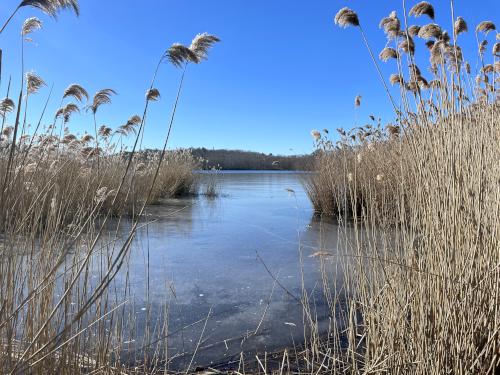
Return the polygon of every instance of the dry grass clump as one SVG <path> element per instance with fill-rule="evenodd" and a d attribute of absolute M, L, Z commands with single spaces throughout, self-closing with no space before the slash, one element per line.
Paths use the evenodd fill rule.
<path fill-rule="evenodd" d="M 13 132 L 9 126 L 4 127 L 0 148 L 0 175 L 6 177 L 2 206 L 5 211 L 4 225 L 24 219 L 26 225 L 33 225 L 33 220 L 44 221 L 58 210 L 63 212 L 61 220 L 69 223 L 84 210 L 98 205 L 95 214 L 107 213 L 110 208 L 113 215 L 134 213 L 146 199 L 160 159 L 159 153 L 139 153 L 133 156 L 123 150 L 117 149 L 136 128 L 141 118 L 134 116 L 125 124 L 114 130 L 103 125 L 98 131 L 97 138 L 89 134 L 78 136 L 69 132 L 68 123 L 71 114 L 80 111 L 76 105 L 70 103 L 58 111 L 66 128 L 61 138 L 52 134 L 58 132 L 53 126 L 41 135 L 32 136 L 24 134 L 18 142 L 15 154 L 8 173 L 9 161 Z M 193 170 L 197 168 L 198 162 L 187 150 L 166 152 L 147 203 L 154 203 L 163 198 L 178 196 L 193 191 L 194 179 Z M 129 158 L 131 158 L 130 171 L 126 173 Z M 123 175 L 127 176 L 121 188 L 119 188 Z M 106 197 L 99 196 L 103 191 L 107 191 Z M 31 216 L 36 212 L 36 217 Z"/>
<path fill-rule="evenodd" d="M 337 217 L 345 232 L 345 253 L 341 253 L 346 292 L 352 299 L 345 311 L 348 350 L 336 353 L 337 362 L 330 355 L 319 356 L 315 369 L 321 372 L 420 374 L 465 373 L 497 374 L 500 369 L 500 167 L 498 161 L 500 138 L 500 97 L 498 74 L 495 70 L 497 55 L 488 56 L 484 48 L 487 43 L 478 39 L 480 68 L 476 79 L 457 44 L 437 24 L 421 25 L 417 35 L 430 40 L 429 71 L 416 67 L 413 55 L 403 55 L 410 32 L 404 31 L 379 55 L 382 60 L 396 59 L 395 70 L 390 83 L 399 83 L 400 94 L 393 124 L 378 128 L 375 136 L 373 124 L 346 132 L 340 128 L 340 140 L 336 143 L 322 136 L 318 141 L 317 173 L 308 185 L 309 193 L 318 212 Z M 410 15 L 435 17 L 430 3 L 422 2 L 411 9 Z M 459 16 L 454 23 L 454 37 L 467 31 L 466 21 Z M 495 28 L 493 21 L 479 23 L 475 33 L 491 33 Z M 328 370 L 320 368 L 323 361 L 330 364 Z"/>
<path fill-rule="evenodd" d="M 500 174 L 498 162 L 499 122 L 500 107 L 490 104 L 469 108 L 457 116 L 440 118 L 438 122 L 428 126 L 422 125 L 413 130 L 409 141 L 402 144 L 402 153 L 412 156 L 399 161 L 400 171 L 398 182 L 391 187 L 393 194 L 387 197 L 383 207 L 395 207 L 398 226 L 389 231 L 382 226 L 376 226 L 383 243 L 377 246 L 353 247 L 359 256 L 370 256 L 380 260 L 369 265 L 357 263 L 355 267 L 362 267 L 373 276 L 366 282 L 358 281 L 356 293 L 362 304 L 364 323 L 362 329 L 366 338 L 364 358 L 365 366 L 385 366 L 413 373 L 433 373 L 440 369 L 448 372 L 493 373 L 500 367 L 500 338 L 498 334 L 500 263 L 499 245 L 500 227 L 498 220 L 499 204 L 498 178 Z M 371 228 L 378 220 L 392 224 L 393 218 L 367 198 L 367 214 L 357 217 Z"/>
<path fill-rule="evenodd" d="M 397 183 L 397 171 L 395 162 L 398 152 L 397 127 L 390 125 L 385 131 L 380 124 L 371 123 L 365 126 L 355 128 L 348 132 L 339 129 L 340 140 L 334 144 L 324 132 L 316 142 L 318 149 L 316 160 L 316 174 L 306 185 L 309 196 L 317 212 L 325 215 L 339 218 L 345 215 L 352 217 L 354 209 L 359 213 L 366 205 L 367 193 L 373 202 L 378 201 L 387 195 L 391 194 L 391 186 Z M 376 191 L 367 191 L 365 187 L 377 184 Z M 384 175 L 384 181 L 376 181 L 376 175 Z M 393 132 L 392 136 L 389 129 Z"/>

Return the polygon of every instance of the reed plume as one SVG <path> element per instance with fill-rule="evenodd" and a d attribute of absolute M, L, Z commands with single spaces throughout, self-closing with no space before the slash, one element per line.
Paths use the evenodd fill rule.
<path fill-rule="evenodd" d="M 403 85 L 404 84 L 404 80 L 402 76 L 398 74 L 391 74 L 389 81 L 392 85 L 397 84 Z"/>
<path fill-rule="evenodd" d="M 84 144 L 91 142 L 94 138 L 93 136 L 87 133 L 85 134 L 81 137 L 80 142 Z"/>
<path fill-rule="evenodd" d="M 127 124 L 136 125 L 138 125 L 141 121 L 141 117 L 137 115 L 132 115 L 127 122 Z"/>
<path fill-rule="evenodd" d="M 466 22 L 462 17 L 458 17 L 454 24 L 454 32 L 457 37 L 460 34 L 468 31 L 468 27 Z"/>
<path fill-rule="evenodd" d="M 67 88 L 65 90 L 62 98 L 73 97 L 80 102 L 82 102 L 84 97 L 87 101 L 89 98 L 88 92 L 80 85 L 76 84 L 72 84 Z"/>
<path fill-rule="evenodd" d="M 80 14 L 78 2 L 77 0 L 24 0 L 19 4 L 18 8 L 28 6 L 36 8 L 40 10 L 46 14 L 52 17 L 56 18 L 60 11 L 68 9 L 73 11 L 77 16 Z"/>
<path fill-rule="evenodd" d="M 198 63 L 198 56 L 189 48 L 179 43 L 174 43 L 166 52 L 165 56 L 168 60 L 172 64 L 177 67 L 181 67 L 185 64 L 190 63 L 188 62 Z"/>
<path fill-rule="evenodd" d="M 1 113 L 2 117 L 5 117 L 6 114 L 12 112 L 15 108 L 15 104 L 13 100 L 7 97 L 0 101 L 0 115 Z"/>
<path fill-rule="evenodd" d="M 317 130 L 313 129 L 315 130 L 312 130 L 310 134 L 311 134 L 312 138 L 316 141 L 320 140 L 321 136 L 321 133 Z"/>
<path fill-rule="evenodd" d="M 33 32 L 42 28 L 42 23 L 39 19 L 35 17 L 31 17 L 31 18 L 26 19 L 23 24 L 21 31 L 21 36 L 25 36 Z"/>
<path fill-rule="evenodd" d="M 73 134 L 66 134 L 63 138 L 61 142 L 61 143 L 65 144 L 69 144 L 76 141 L 77 139 L 75 135 Z"/>
<path fill-rule="evenodd" d="M 73 113 L 79 113 L 80 111 L 79 107 L 75 104 L 73 103 L 69 103 L 65 105 L 65 106 L 58 109 L 55 115 L 55 119 L 57 119 L 60 117 L 62 117 L 65 124 L 69 122 L 70 118 Z"/>
<path fill-rule="evenodd" d="M 382 19 L 379 25 L 380 28 L 382 28 L 389 39 L 395 38 L 399 35 L 400 31 L 400 23 L 399 19 L 398 19 L 395 11 L 392 11 L 390 15 L 389 16 Z"/>
<path fill-rule="evenodd" d="M 479 50 L 479 54 L 482 55 L 483 55 L 486 50 L 486 46 L 488 45 L 488 41 L 486 40 L 482 40 L 479 44 L 478 48 Z"/>
<path fill-rule="evenodd" d="M 108 89 L 103 89 L 98 91 L 94 96 L 93 98 L 93 102 L 88 108 L 95 114 L 100 106 L 104 104 L 111 104 L 111 95 L 115 95 L 117 94 L 115 90 L 107 88 Z"/>
<path fill-rule="evenodd" d="M 60 107 L 56 112 L 54 117 L 56 118 L 54 119 L 57 119 L 61 117 L 62 115 L 63 117 L 64 111 L 64 107 Z"/>
<path fill-rule="evenodd" d="M 476 28 L 476 33 L 478 32 L 482 32 L 486 34 L 487 34 L 491 31 L 496 30 L 496 28 L 495 24 L 491 21 L 482 21 Z"/>
<path fill-rule="evenodd" d="M 394 48 L 386 47 L 381 51 L 379 55 L 379 59 L 385 62 L 386 62 L 391 58 L 397 59 L 398 58 L 398 54 L 396 50 Z"/>
<path fill-rule="evenodd" d="M 45 81 L 39 76 L 35 73 L 33 72 L 29 72 L 27 73 L 26 74 L 26 78 L 27 90 L 28 94 L 33 94 L 39 91 L 40 88 L 46 85 Z"/>
<path fill-rule="evenodd" d="M 492 50 L 492 54 L 497 57 L 500 57 L 499 54 L 500 56 L 500 42 L 496 42 L 498 43 L 495 43 Z"/>
<path fill-rule="evenodd" d="M 3 135 L 9 139 L 12 134 L 14 130 L 14 128 L 12 126 L 8 126 L 3 129 L 2 134 Z"/>
<path fill-rule="evenodd" d="M 479 70 L 484 74 L 486 74 L 493 73 L 494 69 L 492 64 L 488 64 L 484 66 Z"/>
<path fill-rule="evenodd" d="M 395 126 L 390 124 L 386 126 L 386 129 L 390 136 L 394 137 L 399 136 L 400 132 L 400 128 L 397 126 Z"/>
<path fill-rule="evenodd" d="M 430 18 L 434 20 L 435 16 L 435 12 L 433 6 L 429 3 L 425 1 L 422 1 L 411 8 L 409 14 L 415 16 L 415 17 L 419 17 L 422 15 L 426 15 L 430 17 Z"/>
<path fill-rule="evenodd" d="M 427 40 L 431 38 L 439 39 L 441 38 L 443 33 L 442 30 L 439 25 L 435 24 L 428 24 L 421 27 L 418 33 L 418 36 L 423 39 Z"/>
<path fill-rule="evenodd" d="M 154 88 L 150 89 L 146 92 L 146 99 L 149 101 L 155 101 L 159 100 L 160 96 L 160 93 L 158 89 Z"/>
<path fill-rule="evenodd" d="M 116 133 L 123 135 L 127 135 L 133 132 L 134 133 L 136 132 L 135 127 L 141 123 L 141 117 L 137 115 L 134 115 L 129 118 L 127 122 L 119 127 L 116 131 Z"/>
<path fill-rule="evenodd" d="M 358 16 L 354 11 L 346 7 L 340 9 L 336 15 L 334 19 L 335 24 L 345 28 L 349 26 L 359 26 L 360 24 Z"/>
<path fill-rule="evenodd" d="M 220 39 L 213 35 L 206 33 L 202 33 L 196 35 L 192 41 L 189 49 L 196 55 L 197 59 L 196 63 L 200 62 L 207 59 L 208 55 L 208 51 L 212 48 L 215 43 L 220 42 Z"/>
<path fill-rule="evenodd" d="M 413 37 L 417 36 L 421 28 L 421 27 L 417 25 L 413 25 L 408 28 L 408 34 L 412 37 Z"/>
<path fill-rule="evenodd" d="M 98 140 L 99 136 L 97 126 L 96 114 L 101 105 L 107 104 L 111 104 L 111 95 L 116 95 L 116 91 L 109 88 L 108 88 L 97 91 L 93 98 L 92 104 L 87 107 L 87 109 L 90 109 L 93 115 L 94 124 L 95 140 L 95 150 L 88 153 L 89 157 L 93 156 L 97 156 L 97 176 L 101 175 L 100 174 L 100 157 L 101 153 Z"/>
<path fill-rule="evenodd" d="M 113 130 L 105 125 L 101 125 L 101 126 L 99 129 L 98 133 L 101 137 L 105 138 L 109 137 L 112 133 Z"/>

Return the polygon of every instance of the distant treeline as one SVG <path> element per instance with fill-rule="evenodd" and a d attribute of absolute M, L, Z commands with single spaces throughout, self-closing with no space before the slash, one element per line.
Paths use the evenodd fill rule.
<path fill-rule="evenodd" d="M 214 168 L 225 170 L 287 170 L 310 171 L 314 169 L 314 154 L 304 155 L 294 155 L 288 156 L 267 154 L 249 151 L 220 149 L 192 148 L 181 150 L 190 153 L 199 163 L 199 168 L 206 170 Z M 147 149 L 140 152 L 138 156 L 140 160 L 148 160 L 161 151 L 152 149 Z M 127 151 L 123 156 L 127 157 L 130 155 Z"/>
<path fill-rule="evenodd" d="M 197 158 L 202 159 L 202 169 L 219 168 L 225 170 L 313 170 L 313 155 L 301 155 L 285 156 L 261 153 L 249 151 L 220 149 L 193 148 L 189 151 Z"/>

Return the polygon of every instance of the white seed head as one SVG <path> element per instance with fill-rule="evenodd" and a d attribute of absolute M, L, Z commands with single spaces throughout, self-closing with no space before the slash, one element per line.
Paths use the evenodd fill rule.
<path fill-rule="evenodd" d="M 321 138 L 321 134 L 317 129 L 316 131 L 315 129 L 311 131 L 311 135 L 315 141 L 317 141 Z"/>

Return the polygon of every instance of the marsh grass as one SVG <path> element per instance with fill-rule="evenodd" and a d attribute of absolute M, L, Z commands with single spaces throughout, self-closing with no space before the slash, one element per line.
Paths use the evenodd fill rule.
<path fill-rule="evenodd" d="M 161 57 L 146 95 L 142 116 L 133 115 L 120 127 L 98 126 L 97 116 L 117 93 L 111 89 L 100 90 L 91 98 L 82 85 L 72 84 L 60 95 L 60 107 L 50 117 L 52 88 L 48 94 L 42 114 L 33 113 L 27 104 L 45 92 L 46 83 L 34 72 L 24 73 L 24 52 L 20 60 L 22 75 L 19 93 L 13 94 L 9 80 L 6 96 L 0 103 L 0 370 L 3 374 L 31 373 L 36 374 L 122 373 L 128 368 L 122 360 L 136 331 L 134 317 L 130 311 L 131 297 L 127 288 L 118 290 L 115 278 L 122 268 L 126 268 L 133 240 L 138 230 L 148 225 L 146 212 L 149 205 L 157 203 L 163 198 L 177 196 L 194 191 L 193 170 L 198 168 L 198 160 L 185 150 L 169 151 L 167 147 L 182 86 L 178 90 L 174 110 L 167 124 L 163 150 L 151 154 L 140 149 L 150 103 L 160 100 L 159 90 L 153 87 L 161 64 L 175 57 L 175 66 L 181 64 L 184 69 L 188 63 L 199 63 L 207 58 L 208 49 L 219 39 L 208 34 L 199 34 L 188 49 L 191 53 L 178 55 L 170 47 Z M 60 10 L 71 9 L 78 15 L 78 1 L 27 0 L 21 2 L 4 24 L 0 33 L 8 26 L 14 27 L 15 16 L 20 8 L 33 7 L 55 17 Z M 141 339 L 146 347 L 156 338 L 165 336 L 168 325 L 165 312 L 163 320 L 150 320 Z M 93 127 L 83 134 L 73 134 L 71 122 L 74 115 L 87 113 L 92 117 Z M 154 355 L 143 353 L 133 360 L 144 364 L 143 368 L 154 369 L 160 357 L 157 345 L 152 347 Z M 23 53 L 28 35 L 42 26 L 38 19 L 30 18 L 23 25 L 21 34 Z M 37 124 L 33 129 L 28 126 L 29 120 Z M 130 151 L 126 144 L 134 144 Z"/>
<path fill-rule="evenodd" d="M 341 228 L 354 230 L 354 239 L 345 235 L 344 253 L 338 255 L 343 267 L 345 289 L 350 301 L 345 312 L 348 349 L 342 353 L 320 345 L 322 355 L 307 369 L 318 372 L 415 374 L 470 373 L 495 374 L 500 370 L 500 221 L 499 155 L 500 135 L 499 71 L 495 67 L 499 57 L 485 53 L 483 40 L 494 39 L 495 24 L 490 21 L 479 24 L 476 30 L 478 49 L 479 71 L 476 79 L 455 40 L 468 30 L 464 18 L 458 17 L 454 23 L 453 38 L 437 25 L 422 25 L 417 37 L 431 40 L 428 78 L 423 77 L 424 69 L 416 68 L 414 53 L 407 48 L 418 43 L 404 28 L 383 28 L 390 40 L 379 58 L 392 61 L 396 70 L 390 83 L 401 85 L 395 123 L 383 127 L 378 122 L 347 132 L 339 128 L 340 140 L 334 144 L 325 133 L 315 138 L 318 146 L 317 173 L 306 186 L 318 213 L 335 217 Z M 431 4 L 423 2 L 411 8 L 409 15 L 435 17 Z M 407 14 L 401 22 L 393 11 L 383 25 L 407 25 Z"/>
<path fill-rule="evenodd" d="M 211 199 L 218 197 L 220 193 L 220 180 L 222 177 L 220 171 L 220 169 L 216 167 L 212 167 L 208 173 L 203 173 L 203 192 L 202 194 Z"/>
<path fill-rule="evenodd" d="M 126 170 L 127 161 L 123 153 L 101 153 L 99 164 L 99 175 L 97 171 L 97 158 L 87 156 L 87 148 L 74 139 L 69 144 L 65 144 L 67 139 L 73 139 L 72 135 L 68 134 L 63 138 L 62 145 L 58 138 L 52 138 L 50 144 L 44 144 L 46 137 L 33 143 L 30 151 L 16 156 L 14 162 L 15 168 L 4 195 L 3 205 L 5 210 L 4 226 L 17 226 L 22 224 L 24 231 L 42 224 L 52 215 L 56 215 L 63 224 L 70 224 L 89 207 L 95 209 L 95 215 L 110 213 L 114 216 L 133 215 L 145 200 L 159 160 L 159 155 L 136 156 L 133 161 L 131 171 L 123 188 L 118 192 L 119 183 Z M 198 165 L 197 160 L 186 150 L 168 152 L 160 170 L 148 203 L 153 204 L 162 198 L 175 197 L 193 191 L 195 180 L 192 172 Z M 0 155 L 4 156 L 0 161 L 0 173 L 6 174 L 6 149 L 0 151 Z M 25 138 L 23 142 L 29 142 L 29 138 Z"/>

